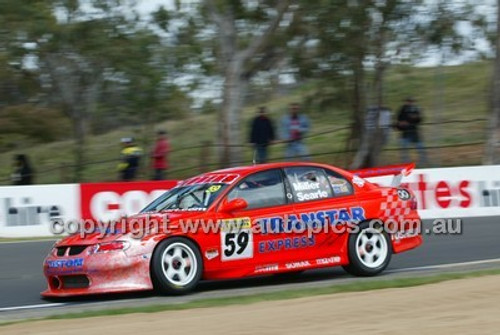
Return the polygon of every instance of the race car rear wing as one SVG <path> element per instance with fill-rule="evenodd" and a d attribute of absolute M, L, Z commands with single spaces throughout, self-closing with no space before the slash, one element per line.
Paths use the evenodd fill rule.
<path fill-rule="evenodd" d="M 366 178 L 384 176 L 393 175 L 394 177 L 391 183 L 391 187 L 396 187 L 400 185 L 403 177 L 407 176 L 411 174 L 415 167 L 415 163 L 411 163 L 409 164 L 392 165 L 388 166 L 371 168 L 351 171 L 349 171 L 353 174 L 362 178 Z"/>

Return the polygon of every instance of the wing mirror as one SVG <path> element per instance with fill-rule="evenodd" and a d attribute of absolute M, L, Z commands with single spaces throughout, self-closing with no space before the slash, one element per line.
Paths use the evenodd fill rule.
<path fill-rule="evenodd" d="M 222 212 L 230 213 L 235 211 L 242 210 L 248 207 L 248 205 L 247 201 L 241 198 L 237 198 L 228 202 L 226 201 L 225 200 L 219 208 L 219 211 Z"/>

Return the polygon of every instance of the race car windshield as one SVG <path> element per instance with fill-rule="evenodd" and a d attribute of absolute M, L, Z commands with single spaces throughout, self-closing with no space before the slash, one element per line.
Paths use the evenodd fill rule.
<path fill-rule="evenodd" d="M 172 211 L 178 210 L 183 211 L 203 211 L 207 209 L 224 189 L 227 187 L 227 184 L 215 183 L 209 183 L 205 184 L 198 184 L 186 186 L 180 186 L 168 191 L 161 196 L 146 207 L 140 212 L 149 212 Z"/>

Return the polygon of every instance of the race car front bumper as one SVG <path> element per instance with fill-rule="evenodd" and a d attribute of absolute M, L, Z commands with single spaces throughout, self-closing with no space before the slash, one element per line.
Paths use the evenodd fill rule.
<path fill-rule="evenodd" d="M 150 263 L 151 253 L 129 255 L 124 251 L 114 251 L 106 253 L 93 253 L 85 252 L 76 256 L 58 257 L 53 254 L 49 255 L 45 260 L 43 266 L 44 274 L 47 280 L 48 288 L 40 294 L 45 297 L 63 297 L 81 295 L 124 292 L 150 290 L 154 288 L 150 276 Z"/>

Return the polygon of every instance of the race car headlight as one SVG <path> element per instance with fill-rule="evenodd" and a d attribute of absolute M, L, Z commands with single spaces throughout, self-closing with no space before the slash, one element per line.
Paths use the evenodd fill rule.
<path fill-rule="evenodd" d="M 92 253 L 103 253 L 115 251 L 123 251 L 129 248 L 130 244 L 129 242 L 125 241 L 114 241 L 112 242 L 100 243 L 96 245 L 95 246 Z"/>

